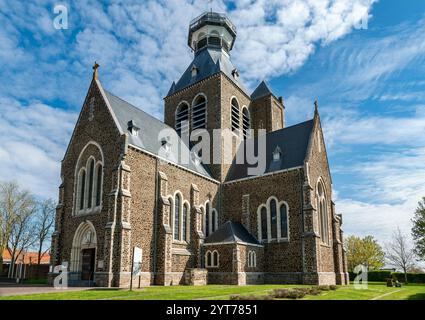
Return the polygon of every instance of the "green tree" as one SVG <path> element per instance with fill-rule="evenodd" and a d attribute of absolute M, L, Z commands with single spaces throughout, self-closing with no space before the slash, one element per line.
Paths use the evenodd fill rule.
<path fill-rule="evenodd" d="M 414 216 L 412 220 L 413 224 L 412 231 L 412 236 L 414 241 L 415 247 L 414 249 L 417 256 L 424 260 L 425 260 L 425 196 L 419 203 Z"/>
<path fill-rule="evenodd" d="M 365 266 L 370 270 L 378 269 L 385 265 L 385 256 L 384 252 L 382 248 L 377 241 L 373 236 L 367 236 L 362 238 L 355 236 L 349 236 L 345 241 L 345 245 L 347 257 L 348 270 L 353 271 L 356 266 L 361 264 Z"/>

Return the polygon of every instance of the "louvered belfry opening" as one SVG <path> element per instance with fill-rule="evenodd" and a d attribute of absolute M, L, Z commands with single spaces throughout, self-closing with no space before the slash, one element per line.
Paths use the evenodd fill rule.
<path fill-rule="evenodd" d="M 201 129 L 205 129 L 206 127 L 206 110 L 207 102 L 204 96 L 199 96 L 195 101 L 193 106 L 192 109 L 192 130 Z"/>
<path fill-rule="evenodd" d="M 187 134 L 189 131 L 189 105 L 185 103 L 182 103 L 178 108 L 176 114 L 176 123 L 175 128 L 180 137 L 183 134 Z"/>
<path fill-rule="evenodd" d="M 236 133 L 239 133 L 240 127 L 240 110 L 239 105 L 236 99 L 234 98 L 233 97 L 231 104 L 231 117 L 232 131 Z"/>
<path fill-rule="evenodd" d="M 250 123 L 250 116 L 249 112 L 247 108 L 243 108 L 242 116 L 243 118 L 243 135 L 244 139 L 250 138 L 249 137 L 250 132 L 249 132 L 251 124 Z"/>

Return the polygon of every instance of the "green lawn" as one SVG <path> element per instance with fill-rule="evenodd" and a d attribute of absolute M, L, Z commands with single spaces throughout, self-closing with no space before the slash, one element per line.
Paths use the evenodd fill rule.
<path fill-rule="evenodd" d="M 310 287 L 311 286 L 293 285 L 271 285 L 239 286 L 210 285 L 198 287 L 183 286 L 161 287 L 148 287 L 130 292 L 129 290 L 111 289 L 103 289 L 105 290 L 94 289 L 76 292 L 64 292 L 28 295 L 0 297 L 0 300 L 86 300 L 106 299 L 117 300 L 123 299 L 128 300 L 191 300 L 195 299 L 212 300 L 227 300 L 232 294 L 253 295 L 265 295 L 274 289 L 279 288 Z M 408 285 L 401 288 L 389 288 L 383 283 L 369 283 L 368 289 L 356 290 L 352 285 L 340 287 L 335 291 L 326 291 L 317 296 L 306 296 L 304 300 L 415 300 L 425 300 L 425 285 Z"/>

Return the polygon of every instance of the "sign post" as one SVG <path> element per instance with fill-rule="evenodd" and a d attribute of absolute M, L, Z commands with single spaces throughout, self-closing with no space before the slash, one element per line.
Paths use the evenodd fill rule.
<path fill-rule="evenodd" d="M 142 249 L 137 247 L 134 247 L 133 249 L 132 260 L 131 270 L 130 287 L 130 291 L 132 291 L 133 285 L 133 276 L 137 276 L 140 275 L 142 264 Z"/>

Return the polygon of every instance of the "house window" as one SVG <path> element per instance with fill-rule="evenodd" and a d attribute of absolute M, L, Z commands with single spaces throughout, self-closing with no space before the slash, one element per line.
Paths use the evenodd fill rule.
<path fill-rule="evenodd" d="M 244 107 L 242 113 L 243 135 L 244 139 L 246 139 L 250 137 L 251 121 L 249 112 L 247 107 Z"/>
<path fill-rule="evenodd" d="M 248 254 L 248 267 L 253 268 L 257 267 L 256 266 L 256 252 L 254 251 L 249 251 Z"/>
<path fill-rule="evenodd" d="M 239 133 L 240 125 L 240 112 L 239 105 L 235 97 L 231 101 L 231 125 L 232 131 L 238 134 Z"/>
<path fill-rule="evenodd" d="M 205 129 L 206 127 L 206 117 L 207 103 L 206 99 L 203 95 L 199 95 L 194 101 L 193 103 L 192 112 L 192 130 L 199 129 Z"/>
<path fill-rule="evenodd" d="M 208 251 L 206 252 L 205 259 L 205 263 L 206 267 L 218 267 L 219 265 L 219 254 L 217 250 L 212 251 L 214 252 Z"/>
<path fill-rule="evenodd" d="M 289 211 L 287 203 L 283 201 L 278 202 L 277 198 L 271 197 L 267 200 L 266 204 L 262 204 L 258 209 L 258 231 L 259 237 L 262 242 L 272 241 L 289 240 L 289 232 L 288 223 Z"/>
<path fill-rule="evenodd" d="M 176 111 L 175 122 L 175 128 L 180 137 L 182 133 L 187 134 L 189 131 L 189 105 L 186 103 L 181 103 L 178 107 Z"/>
<path fill-rule="evenodd" d="M 321 238 L 322 242 L 326 244 L 329 244 L 329 237 L 328 216 L 327 209 L 325 192 L 324 187 L 322 181 L 318 181 L 320 182 L 317 185 L 317 205 L 319 221 L 319 231 Z"/>

